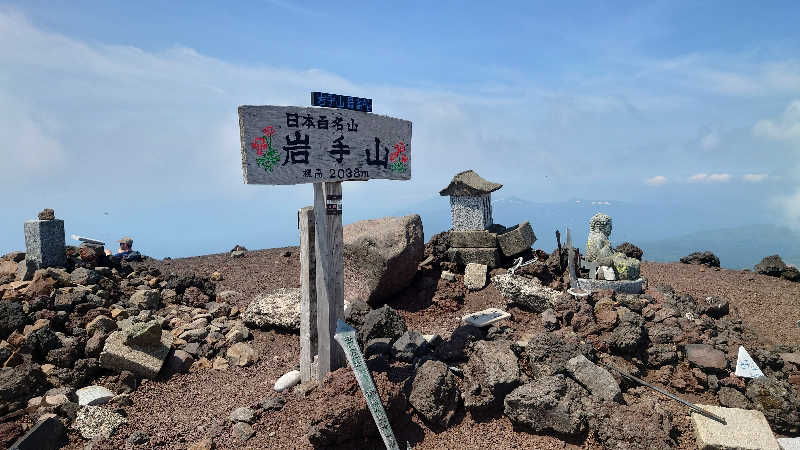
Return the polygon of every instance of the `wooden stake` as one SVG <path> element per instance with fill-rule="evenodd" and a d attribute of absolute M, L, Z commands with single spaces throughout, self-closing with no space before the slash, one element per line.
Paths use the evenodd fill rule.
<path fill-rule="evenodd" d="M 562 248 L 560 238 L 560 231 L 556 229 L 555 233 L 557 241 L 558 250 L 558 254 L 559 268 L 560 273 L 563 273 L 562 254 Z"/>
<path fill-rule="evenodd" d="M 301 315 L 300 334 L 300 341 L 301 347 L 300 362 L 301 380 L 305 383 L 316 378 L 313 367 L 318 345 L 317 330 L 316 260 L 315 255 L 315 219 L 313 207 L 309 206 L 298 210 L 298 223 L 300 238 Z"/>
<path fill-rule="evenodd" d="M 570 288 L 577 288 L 577 276 L 575 266 L 575 251 L 572 245 L 571 230 L 567 227 L 567 236 L 568 258 L 568 264 L 570 280 Z"/>
<path fill-rule="evenodd" d="M 343 244 L 341 208 L 342 190 L 341 182 L 314 183 L 315 245 L 317 262 L 316 270 L 318 350 L 319 359 L 318 370 L 319 381 L 329 372 L 344 366 L 345 358 L 343 350 L 333 341 L 338 318 L 344 318 L 343 266 Z"/>

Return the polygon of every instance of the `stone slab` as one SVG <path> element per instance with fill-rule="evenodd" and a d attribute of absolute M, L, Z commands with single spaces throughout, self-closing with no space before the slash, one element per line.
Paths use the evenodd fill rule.
<path fill-rule="evenodd" d="M 34 263 L 37 269 L 49 267 L 62 267 L 66 265 L 64 221 L 59 219 L 52 220 L 28 220 L 24 222 L 24 234 L 26 246 L 26 259 Z"/>
<path fill-rule="evenodd" d="M 412 125 L 410 121 L 357 111 L 319 107 L 275 106 L 239 106 L 238 111 L 239 118 L 243 174 L 245 183 L 279 185 L 352 180 L 384 179 L 407 180 L 411 178 L 411 143 Z"/>
<path fill-rule="evenodd" d="M 111 391 L 103 386 L 94 385 L 90 386 L 87 386 L 77 390 L 75 394 L 78 398 L 78 406 L 94 406 L 106 403 L 116 395 Z"/>
<path fill-rule="evenodd" d="M 582 278 L 577 278 L 577 287 L 587 291 L 612 290 L 619 293 L 636 294 L 641 294 L 643 290 L 644 279 L 640 278 L 636 280 L 618 280 L 614 281 L 600 280 L 590 280 Z"/>
<path fill-rule="evenodd" d="M 691 417 L 695 433 L 698 450 L 754 450 L 758 449 L 779 450 L 779 446 L 763 413 L 755 410 L 748 410 L 707 405 L 698 405 L 699 407 L 724 418 L 728 425 L 723 424 L 692 411 Z"/>
<path fill-rule="evenodd" d="M 497 237 L 499 246 L 503 254 L 507 257 L 511 257 L 529 250 L 536 240 L 536 237 L 530 223 L 526 221 L 516 226 L 511 228 Z"/>
<path fill-rule="evenodd" d="M 449 261 L 465 266 L 470 263 L 474 263 L 483 264 L 490 268 L 498 267 L 500 260 L 500 254 L 498 248 L 450 248 L 447 252 L 447 256 Z"/>
<path fill-rule="evenodd" d="M 466 230 L 458 231 L 454 230 L 449 233 L 450 243 L 450 247 L 463 248 L 491 248 L 498 246 L 497 235 L 485 230 Z"/>
<path fill-rule="evenodd" d="M 147 346 L 133 345 L 129 346 L 124 344 L 125 335 L 121 330 L 111 334 L 107 339 L 99 361 L 103 367 L 117 371 L 127 370 L 138 374 L 146 378 L 155 378 L 159 372 L 169 352 L 174 338 L 169 332 L 162 331 L 160 344 Z"/>
<path fill-rule="evenodd" d="M 479 290 L 485 287 L 488 267 L 484 264 L 472 263 L 466 264 L 464 279 L 464 284 L 467 289 L 472 290 Z"/>
<path fill-rule="evenodd" d="M 782 450 L 800 450 L 800 436 L 795 438 L 782 438 L 776 439 L 779 445 Z"/>
<path fill-rule="evenodd" d="M 471 324 L 476 327 L 485 327 L 501 320 L 512 317 L 510 313 L 496 308 L 489 308 L 484 310 L 471 313 L 462 317 L 462 322 Z"/>

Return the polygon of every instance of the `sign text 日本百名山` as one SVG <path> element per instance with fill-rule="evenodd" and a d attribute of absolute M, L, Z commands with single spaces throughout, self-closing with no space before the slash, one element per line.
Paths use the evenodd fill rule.
<path fill-rule="evenodd" d="M 411 178 L 411 122 L 391 117 L 354 111 L 316 107 L 272 106 L 240 106 L 238 109 L 244 182 L 250 184 L 263 184 L 280 185 L 355 180 L 382 179 L 407 180 Z"/>
<path fill-rule="evenodd" d="M 363 98 L 318 92 L 312 92 L 311 94 L 312 106 L 331 107 L 333 108 L 353 110 L 365 112 L 372 112 L 372 99 Z"/>

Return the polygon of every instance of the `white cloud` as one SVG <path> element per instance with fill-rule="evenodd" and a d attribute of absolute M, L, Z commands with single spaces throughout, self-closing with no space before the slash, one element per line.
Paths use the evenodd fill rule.
<path fill-rule="evenodd" d="M 730 180 L 731 176 L 727 173 L 713 174 L 699 173 L 694 175 L 689 178 L 689 182 L 704 182 L 708 183 L 717 182 L 726 182 Z"/>
<path fill-rule="evenodd" d="M 652 177 L 646 180 L 645 181 L 646 184 L 653 186 L 660 186 L 664 184 L 668 181 L 667 177 L 660 175 Z"/>
<path fill-rule="evenodd" d="M 787 107 L 780 118 L 776 119 L 764 119 L 757 122 L 753 128 L 753 133 L 757 136 L 780 140 L 789 140 L 800 139 L 800 100 L 793 100 Z"/>
<path fill-rule="evenodd" d="M 794 228 L 800 229 L 800 188 L 793 195 L 780 197 L 776 199 L 774 203 L 783 214 L 789 225 Z"/>
<path fill-rule="evenodd" d="M 769 176 L 766 174 L 744 174 L 743 177 L 744 181 L 755 183 L 760 182 L 766 179 Z"/>

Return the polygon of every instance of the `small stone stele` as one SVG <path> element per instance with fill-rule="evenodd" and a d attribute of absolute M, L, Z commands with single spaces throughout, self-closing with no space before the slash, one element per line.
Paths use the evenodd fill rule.
<path fill-rule="evenodd" d="M 38 213 L 38 219 L 41 220 L 54 220 L 55 218 L 54 210 L 50 208 L 46 208 L 44 209 Z"/>

